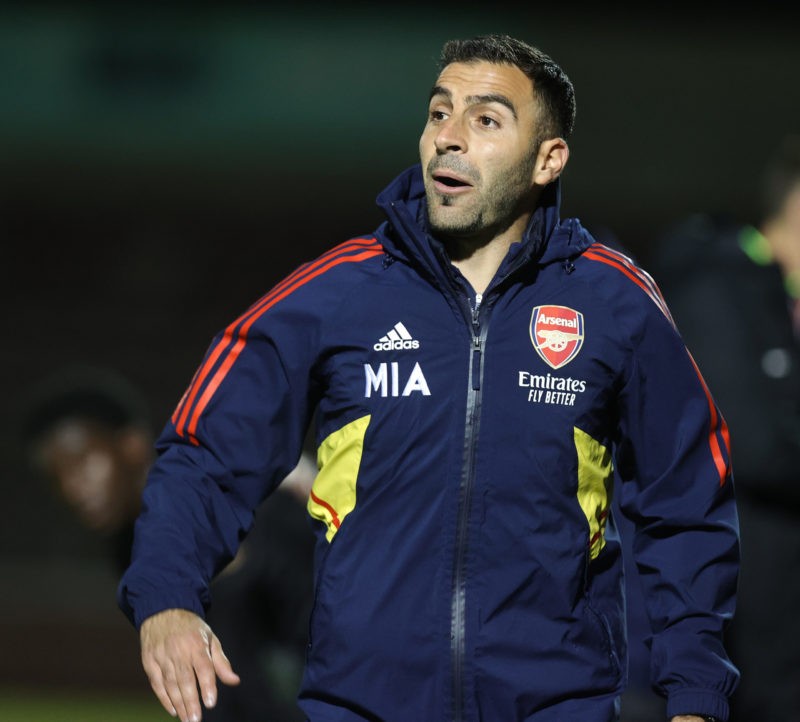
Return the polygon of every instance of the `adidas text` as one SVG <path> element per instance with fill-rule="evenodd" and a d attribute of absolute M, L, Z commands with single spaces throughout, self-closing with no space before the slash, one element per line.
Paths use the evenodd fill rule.
<path fill-rule="evenodd" d="M 374 351 L 384 351 L 401 350 L 418 349 L 420 345 L 419 341 L 415 339 L 402 322 L 398 321 L 392 328 L 373 345 Z"/>
<path fill-rule="evenodd" d="M 397 340 L 384 340 L 376 342 L 373 347 L 375 351 L 384 351 L 408 349 L 419 349 L 419 340 L 399 339 Z"/>

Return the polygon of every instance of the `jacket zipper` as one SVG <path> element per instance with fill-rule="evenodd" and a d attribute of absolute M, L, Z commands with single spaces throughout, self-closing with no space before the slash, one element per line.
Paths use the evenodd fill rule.
<path fill-rule="evenodd" d="M 465 570 L 468 541 L 468 528 L 472 489 L 474 480 L 475 444 L 479 428 L 481 398 L 482 352 L 485 342 L 487 327 L 486 322 L 481 328 L 481 294 L 476 294 L 474 307 L 469 303 L 469 317 L 471 332 L 469 376 L 464 441 L 464 461 L 458 500 L 455 557 L 453 574 L 451 606 L 451 647 L 453 690 L 453 722 L 461 722 L 464 718 L 465 696 L 463 673 L 466 641 L 466 577 Z"/>
<path fill-rule="evenodd" d="M 469 377 L 467 389 L 467 404 L 465 421 L 464 456 L 457 511 L 456 542 L 451 594 L 451 652 L 453 707 L 453 722 L 464 722 L 465 695 L 463 673 L 465 654 L 466 614 L 466 593 L 465 568 L 468 537 L 468 525 L 475 464 L 475 443 L 478 434 L 481 404 L 482 364 L 488 326 L 488 317 L 481 326 L 481 310 L 485 294 L 476 294 L 474 308 L 470 302 L 469 297 L 458 292 L 452 278 L 445 273 L 446 283 L 456 293 L 456 297 L 466 300 L 466 319 L 471 331 Z M 525 263 L 525 259 L 517 259 L 516 263 L 503 276 L 492 283 L 491 288 L 496 288 Z M 415 228 L 408 223 L 403 213 L 397 212 L 395 217 L 410 237 L 415 235 Z M 435 252 L 444 271 L 450 264 L 449 259 L 441 252 Z M 391 208 L 397 211 L 396 204 L 392 201 Z"/>

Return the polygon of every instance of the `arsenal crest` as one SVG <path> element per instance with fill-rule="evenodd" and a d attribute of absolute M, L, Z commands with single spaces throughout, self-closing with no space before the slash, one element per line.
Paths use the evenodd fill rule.
<path fill-rule="evenodd" d="M 580 351 L 584 338 L 584 321 L 583 314 L 571 308 L 555 305 L 546 305 L 533 307 L 530 325 L 530 336 L 533 346 L 541 358 L 554 369 L 558 369 L 571 361 Z"/>

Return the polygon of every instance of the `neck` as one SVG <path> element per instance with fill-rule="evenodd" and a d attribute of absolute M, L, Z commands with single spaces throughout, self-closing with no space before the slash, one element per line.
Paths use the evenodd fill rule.
<path fill-rule="evenodd" d="M 530 214 L 525 214 L 519 218 L 510 226 L 501 232 L 488 238 L 475 237 L 467 239 L 450 237 L 444 241 L 451 262 L 458 269 L 471 285 L 475 292 L 482 294 L 496 274 L 512 243 L 521 240 L 530 219 Z"/>
<path fill-rule="evenodd" d="M 458 269 L 470 284 L 476 293 L 484 293 L 506 255 L 511 244 L 511 241 L 496 239 L 489 244 L 473 249 L 471 253 L 466 255 L 460 255 L 456 254 L 451 256 L 453 265 Z"/>

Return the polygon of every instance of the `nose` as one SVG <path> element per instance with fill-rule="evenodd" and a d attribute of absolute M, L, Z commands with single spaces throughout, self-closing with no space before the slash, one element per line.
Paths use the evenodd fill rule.
<path fill-rule="evenodd" d="M 450 152 L 465 152 L 467 149 L 466 137 L 461 123 L 452 116 L 440 124 L 434 140 L 437 153 L 442 154 Z"/>

